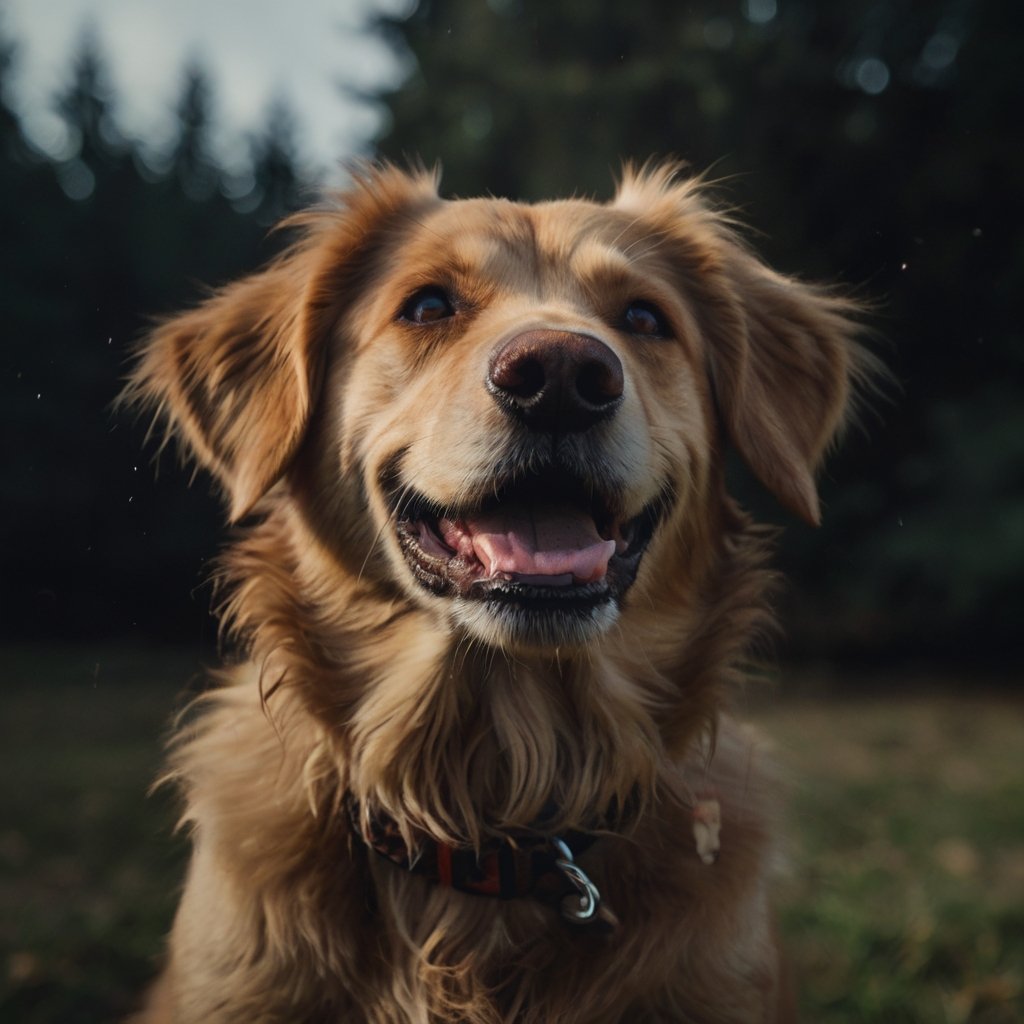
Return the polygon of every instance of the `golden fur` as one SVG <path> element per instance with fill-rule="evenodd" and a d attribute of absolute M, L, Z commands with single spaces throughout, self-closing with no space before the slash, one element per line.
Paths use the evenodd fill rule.
<path fill-rule="evenodd" d="M 669 166 L 627 171 L 614 200 L 605 205 L 579 200 L 527 205 L 492 199 L 442 201 L 433 176 L 387 168 L 364 172 L 330 207 L 298 217 L 301 239 L 272 265 L 158 327 L 143 346 L 128 397 L 152 408 L 224 490 L 232 521 L 246 520 L 222 564 L 223 621 L 244 652 L 175 740 L 171 774 L 183 790 L 195 850 L 163 973 L 142 1016 L 148 1022 L 468 1022 L 764 1022 L 791 1019 L 769 905 L 775 806 L 770 773 L 753 738 L 720 713 L 753 637 L 766 622 L 766 535 L 726 495 L 722 454 L 727 438 L 782 503 L 811 523 L 819 517 L 813 474 L 871 363 L 853 341 L 852 303 L 771 272 L 741 242 L 725 218 Z M 618 523 L 652 506 L 660 516 L 631 588 L 577 627 L 521 635 L 485 603 L 430 592 L 416 580 L 396 538 L 395 521 L 407 493 L 425 493 L 443 511 L 479 507 L 500 476 L 528 476 L 537 449 L 518 449 L 524 432 L 482 386 L 496 345 L 535 330 L 597 338 L 622 363 L 622 404 L 600 425 L 551 442 L 592 486 L 607 486 Z M 470 848 L 534 823 L 554 806 L 554 832 L 607 819 L 607 831 L 580 859 L 620 922 L 612 938 L 563 922 L 553 908 L 531 898 L 500 901 L 451 891 L 391 864 L 362 846 L 344 809 L 348 800 L 394 818 L 411 846 L 421 837 Z M 699 858 L 693 835 L 694 801 L 710 794 L 721 804 L 721 857 L 709 866 Z M 435 285 L 458 297 L 454 314 L 429 323 L 409 322 L 408 299 Z M 623 328 L 622 312 L 639 299 L 659 309 L 666 328 L 638 335 Z"/>

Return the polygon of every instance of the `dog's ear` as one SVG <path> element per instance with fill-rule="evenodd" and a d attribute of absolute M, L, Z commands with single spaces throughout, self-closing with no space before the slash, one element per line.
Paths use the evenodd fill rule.
<path fill-rule="evenodd" d="M 786 508 L 815 526 L 821 519 L 814 471 L 848 419 L 855 387 L 866 378 L 870 359 L 853 339 L 859 331 L 857 303 L 776 274 L 740 246 L 726 241 L 723 270 L 730 295 L 719 312 L 728 314 L 706 318 L 710 372 L 720 414 L 732 443 L 755 474 Z"/>
<path fill-rule="evenodd" d="M 860 308 L 856 302 L 772 272 L 743 244 L 728 219 L 704 202 L 700 180 L 678 178 L 678 165 L 667 164 L 638 170 L 627 168 L 614 205 L 637 216 L 637 223 L 649 225 L 679 275 L 681 293 L 692 301 L 707 347 L 708 368 L 719 412 L 730 440 L 757 477 L 785 507 L 813 525 L 821 520 L 814 474 L 822 458 L 848 418 L 855 394 L 871 380 L 879 365 L 856 341 Z"/>
<path fill-rule="evenodd" d="M 339 319 L 347 281 L 372 246 L 372 239 L 387 220 L 414 203 L 436 198 L 436 175 L 423 172 L 410 175 L 391 167 L 362 171 L 349 191 L 338 196 L 334 206 L 293 219 L 303 238 L 266 269 L 225 288 L 194 309 L 162 322 L 145 340 L 122 400 L 131 405 L 154 408 L 167 429 L 166 438 L 175 434 L 200 465 L 211 471 L 227 494 L 232 522 L 244 516 L 286 470 L 305 432 L 316 396 L 327 336 Z"/>
<path fill-rule="evenodd" d="M 154 404 L 160 417 L 202 466 L 211 471 L 226 491 L 232 521 L 243 516 L 284 470 L 295 451 L 307 423 L 318 376 L 319 354 L 304 300 L 303 261 L 293 257 L 220 291 L 199 307 L 164 322 L 149 336 L 132 380 L 132 397 Z"/>

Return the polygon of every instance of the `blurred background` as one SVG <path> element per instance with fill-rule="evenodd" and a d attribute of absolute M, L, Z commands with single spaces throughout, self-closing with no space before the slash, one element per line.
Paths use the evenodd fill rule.
<path fill-rule="evenodd" d="M 226 536 L 206 483 L 145 444 L 145 427 L 111 411 L 132 346 L 149 322 L 267 259 L 283 241 L 269 226 L 345 180 L 344 161 L 367 155 L 442 163 L 444 193 L 536 199 L 573 193 L 609 197 L 622 159 L 677 155 L 716 180 L 768 260 L 784 271 L 843 284 L 875 305 L 876 348 L 899 382 L 826 468 L 821 529 L 788 522 L 737 467 L 736 490 L 764 517 L 788 526 L 778 558 L 790 582 L 778 605 L 787 632 L 777 651 L 779 686 L 751 706 L 796 776 L 797 835 L 784 920 L 805 984 L 809 1021 L 1024 1021 L 1024 712 L 1019 689 L 1024 566 L 1024 342 L 1018 306 L 1024 293 L 1023 30 L 1011 0 L 629 0 L 251 0 L 0 0 L 0 441 L 0 735 L 9 765 L 0 794 L 0 1019 L 35 1021 L 109 1020 L 128 1010 L 153 970 L 172 907 L 184 847 L 169 838 L 173 799 L 144 796 L 175 699 L 216 655 L 205 568 Z"/>

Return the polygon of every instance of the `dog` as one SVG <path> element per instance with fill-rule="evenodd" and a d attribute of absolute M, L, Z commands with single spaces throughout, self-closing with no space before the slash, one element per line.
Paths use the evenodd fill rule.
<path fill-rule="evenodd" d="M 854 300 L 774 273 L 760 261 L 700 182 L 669 163 L 627 167 L 609 203 L 574 199 L 530 205 L 498 199 L 442 200 L 434 172 L 368 165 L 329 204 L 292 219 L 299 239 L 270 265 L 157 326 L 142 344 L 127 390 L 219 485 L 238 535 L 219 563 L 220 616 L 241 653 L 178 730 L 168 774 L 181 789 L 194 851 L 163 968 L 140 1019 L 149 1022 L 533 1023 L 784 1022 L 795 1014 L 770 902 L 779 841 L 778 800 L 770 763 L 755 738 L 724 713 L 756 639 L 768 627 L 771 531 L 754 523 L 725 489 L 724 454 L 731 446 L 779 503 L 813 525 L 820 519 L 814 472 L 874 374 Z"/>

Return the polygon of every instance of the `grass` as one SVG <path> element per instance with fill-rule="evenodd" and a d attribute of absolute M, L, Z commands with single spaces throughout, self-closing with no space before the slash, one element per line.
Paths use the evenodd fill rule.
<path fill-rule="evenodd" d="M 132 1009 L 151 974 L 174 906 L 185 852 L 183 843 L 170 837 L 174 813 L 170 794 L 146 795 L 160 764 L 162 733 L 183 684 L 195 667 L 164 652 L 6 651 L 1 652 L 3 685 L 0 698 L 0 745 L 6 754 L 0 796 L 4 809 L 0 834 L 0 1020 L 70 1024 L 115 1021 Z"/>
<path fill-rule="evenodd" d="M 1024 1020 L 1024 705 L 1018 696 L 978 694 L 964 684 L 959 695 L 900 696 L 900 679 L 883 692 L 816 699 L 781 696 L 753 711 L 791 781 L 791 846 L 782 894 L 782 924 L 800 982 L 805 1020 L 817 1024 L 1008 1024 Z M 175 809 L 170 794 L 146 795 L 160 762 L 161 739 L 183 685 L 198 669 L 194 659 L 161 651 L 16 650 L 1 650 L 0 743 L 5 752 L 0 797 L 0 1019 L 35 1024 L 111 1021 L 129 1012 L 153 973 L 177 895 L 186 849 L 171 833 Z"/>
<path fill-rule="evenodd" d="M 758 716 L 793 779 L 791 833 L 795 836 L 785 893 L 783 927 L 799 972 L 806 1018 L 822 1024 L 853 1022 L 952 1024 L 1010 1024 L 1024 1020 L 1024 704 L 1016 697 L 971 694 L 967 686 L 959 696 L 900 696 L 898 679 L 884 695 L 776 705 Z"/>

